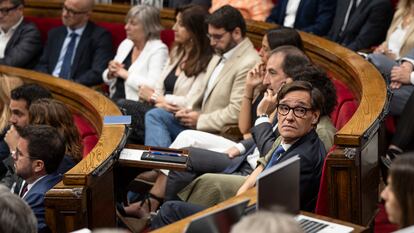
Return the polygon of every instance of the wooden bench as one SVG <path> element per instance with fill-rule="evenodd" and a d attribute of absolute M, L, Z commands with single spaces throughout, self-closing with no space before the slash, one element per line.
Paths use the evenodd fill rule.
<path fill-rule="evenodd" d="M 383 79 L 373 66 L 351 51 L 319 37 L 305 33 L 300 33 L 304 42 L 306 51 L 313 61 L 330 72 L 332 78 L 341 81 L 349 89 L 358 105 L 357 109 L 350 119 L 335 135 L 336 148 L 326 161 L 326 212 L 328 216 L 367 226 L 371 222 L 376 212 L 376 203 L 378 199 L 378 129 L 386 99 L 386 88 Z M 19 76 L 30 82 L 38 82 L 49 87 L 57 98 L 63 101 L 91 121 L 100 137 L 98 143 L 88 156 L 64 175 L 63 181 L 46 194 L 46 219 L 54 232 L 63 232 L 84 227 L 94 227 L 115 226 L 114 195 L 114 180 L 110 156 L 117 147 L 123 136 L 123 126 L 102 126 L 102 115 L 120 115 L 119 111 L 109 100 L 85 87 L 59 79 L 33 72 L 4 67 L 0 67 L 0 72 Z M 26 0 L 25 15 L 33 17 L 59 17 L 62 6 L 61 1 Z M 122 5 L 97 5 L 92 15 L 92 20 L 96 22 L 122 23 L 130 6 Z M 261 39 L 266 30 L 276 26 L 271 24 L 248 21 L 248 35 L 256 47 L 260 46 Z M 174 23 L 174 11 L 167 9 L 161 11 L 162 23 L 165 28 L 171 28 Z"/>

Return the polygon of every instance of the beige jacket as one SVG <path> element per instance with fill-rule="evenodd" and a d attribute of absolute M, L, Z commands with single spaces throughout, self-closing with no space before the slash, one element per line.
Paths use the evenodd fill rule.
<path fill-rule="evenodd" d="M 405 57 L 410 51 L 410 50 L 414 48 L 414 23 L 411 23 L 409 27 L 407 28 L 407 32 L 404 37 L 402 47 L 401 45 L 400 54 L 399 52 L 400 57 Z M 389 41 L 390 36 L 397 28 L 402 22 L 403 20 L 403 11 L 397 11 L 394 16 L 390 26 L 387 32 L 387 34 L 386 41 L 381 44 L 387 46 Z"/>
<path fill-rule="evenodd" d="M 245 38 L 235 49 L 234 53 L 232 55 L 225 63 L 223 68 L 215 81 L 211 90 L 207 93 L 207 97 L 204 103 L 203 103 L 204 92 L 200 92 L 195 99 L 196 101 L 193 105 L 193 110 L 202 111 L 197 123 L 197 130 L 205 131 L 215 133 L 220 132 L 224 126 L 237 124 L 242 99 L 245 80 L 247 73 L 260 59 L 257 52 L 248 38 Z M 220 59 L 218 56 L 213 56 L 208 66 L 205 76 L 204 88 L 206 88 L 208 81 Z"/>

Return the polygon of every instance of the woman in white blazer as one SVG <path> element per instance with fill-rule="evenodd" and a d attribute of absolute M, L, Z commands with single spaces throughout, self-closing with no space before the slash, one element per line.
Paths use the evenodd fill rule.
<path fill-rule="evenodd" d="M 125 99 L 139 101 L 139 86 L 144 85 L 149 86 L 154 88 L 156 81 L 159 77 L 166 63 L 168 55 L 168 48 L 160 39 L 160 32 L 162 28 L 160 22 L 160 13 L 158 9 L 147 5 L 139 5 L 130 9 L 127 15 L 125 28 L 127 37 L 119 46 L 115 58 L 109 62 L 108 67 L 103 74 L 103 79 L 105 83 L 109 85 L 110 97 L 114 100 Z"/>
<path fill-rule="evenodd" d="M 125 101 L 118 101 L 119 106 L 126 110 L 126 113 L 132 116 L 132 125 L 133 131 L 129 137 L 129 141 L 140 144 L 144 144 L 145 122 L 145 113 L 149 110 L 155 107 L 162 108 L 170 112 L 175 112 L 182 108 L 187 108 L 192 106 L 193 100 L 197 93 L 203 92 L 206 82 L 204 75 L 207 66 L 212 56 L 212 50 L 207 37 L 207 26 L 204 22 L 205 17 L 208 13 L 204 8 L 197 6 L 193 6 L 177 10 L 177 20 L 173 28 L 175 35 L 175 42 L 168 61 L 161 74 L 157 79 L 153 86 L 146 83 L 139 86 L 138 93 L 139 101 L 123 100 Z"/>

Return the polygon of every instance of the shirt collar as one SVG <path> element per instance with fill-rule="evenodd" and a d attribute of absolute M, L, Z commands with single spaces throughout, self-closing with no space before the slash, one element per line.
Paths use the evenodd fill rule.
<path fill-rule="evenodd" d="M 20 18 L 17 23 L 12 26 L 8 31 L 7 33 L 13 33 L 22 22 L 23 20 L 23 16 L 21 17 Z M 1 27 L 0 29 L 1 33 L 4 34 L 5 34 L 5 33 Z"/>
<path fill-rule="evenodd" d="M 79 37 L 80 38 L 84 31 L 87 25 L 86 23 L 85 25 L 81 27 L 74 30 L 73 30 L 68 27 L 66 27 L 67 29 L 67 36 L 71 35 L 71 33 L 75 32 Z"/>

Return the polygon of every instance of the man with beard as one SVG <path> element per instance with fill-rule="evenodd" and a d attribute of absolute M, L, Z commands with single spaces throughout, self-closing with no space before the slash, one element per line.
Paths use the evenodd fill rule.
<path fill-rule="evenodd" d="M 250 40 L 246 36 L 246 24 L 240 12 L 236 9 L 228 5 L 226 5 L 216 11 L 209 16 L 206 21 L 208 25 L 208 36 L 210 39 L 210 44 L 217 54 L 211 60 L 206 70 L 205 79 L 205 92 L 201 91 L 189 109 L 183 109 L 174 114 L 159 108 L 148 111 L 145 117 L 145 145 L 154 146 L 168 147 L 178 134 L 185 129 L 190 128 L 213 133 L 220 133 L 227 126 L 237 124 L 243 93 L 244 84 L 247 73 L 260 59 Z"/>
<path fill-rule="evenodd" d="M 11 111 L 11 115 L 9 121 L 11 126 L 6 134 L 4 139 L 7 144 L 10 152 L 14 152 L 17 144 L 18 136 L 16 128 L 20 128 L 28 125 L 29 121 L 29 108 L 32 102 L 38 99 L 45 98 L 52 98 L 51 93 L 46 89 L 41 86 L 34 84 L 28 84 L 15 88 L 11 93 L 10 107 Z M 0 165 L 6 167 L 8 171 L 5 177 L 1 177 L 1 183 L 3 183 L 10 188 L 15 180 L 14 172 L 13 161 L 12 157 L 8 154 L 3 156 L 7 157 Z"/>
<path fill-rule="evenodd" d="M 112 57 L 112 46 L 110 33 L 104 29 L 89 21 L 90 16 L 92 12 L 94 4 L 94 0 L 66 0 L 63 5 L 62 12 L 62 21 L 64 25 L 51 30 L 48 34 L 48 40 L 39 62 L 35 69 L 41 72 L 47 73 L 57 77 L 77 82 L 87 86 L 92 86 L 102 83 L 102 73 L 106 68 L 108 63 Z"/>

